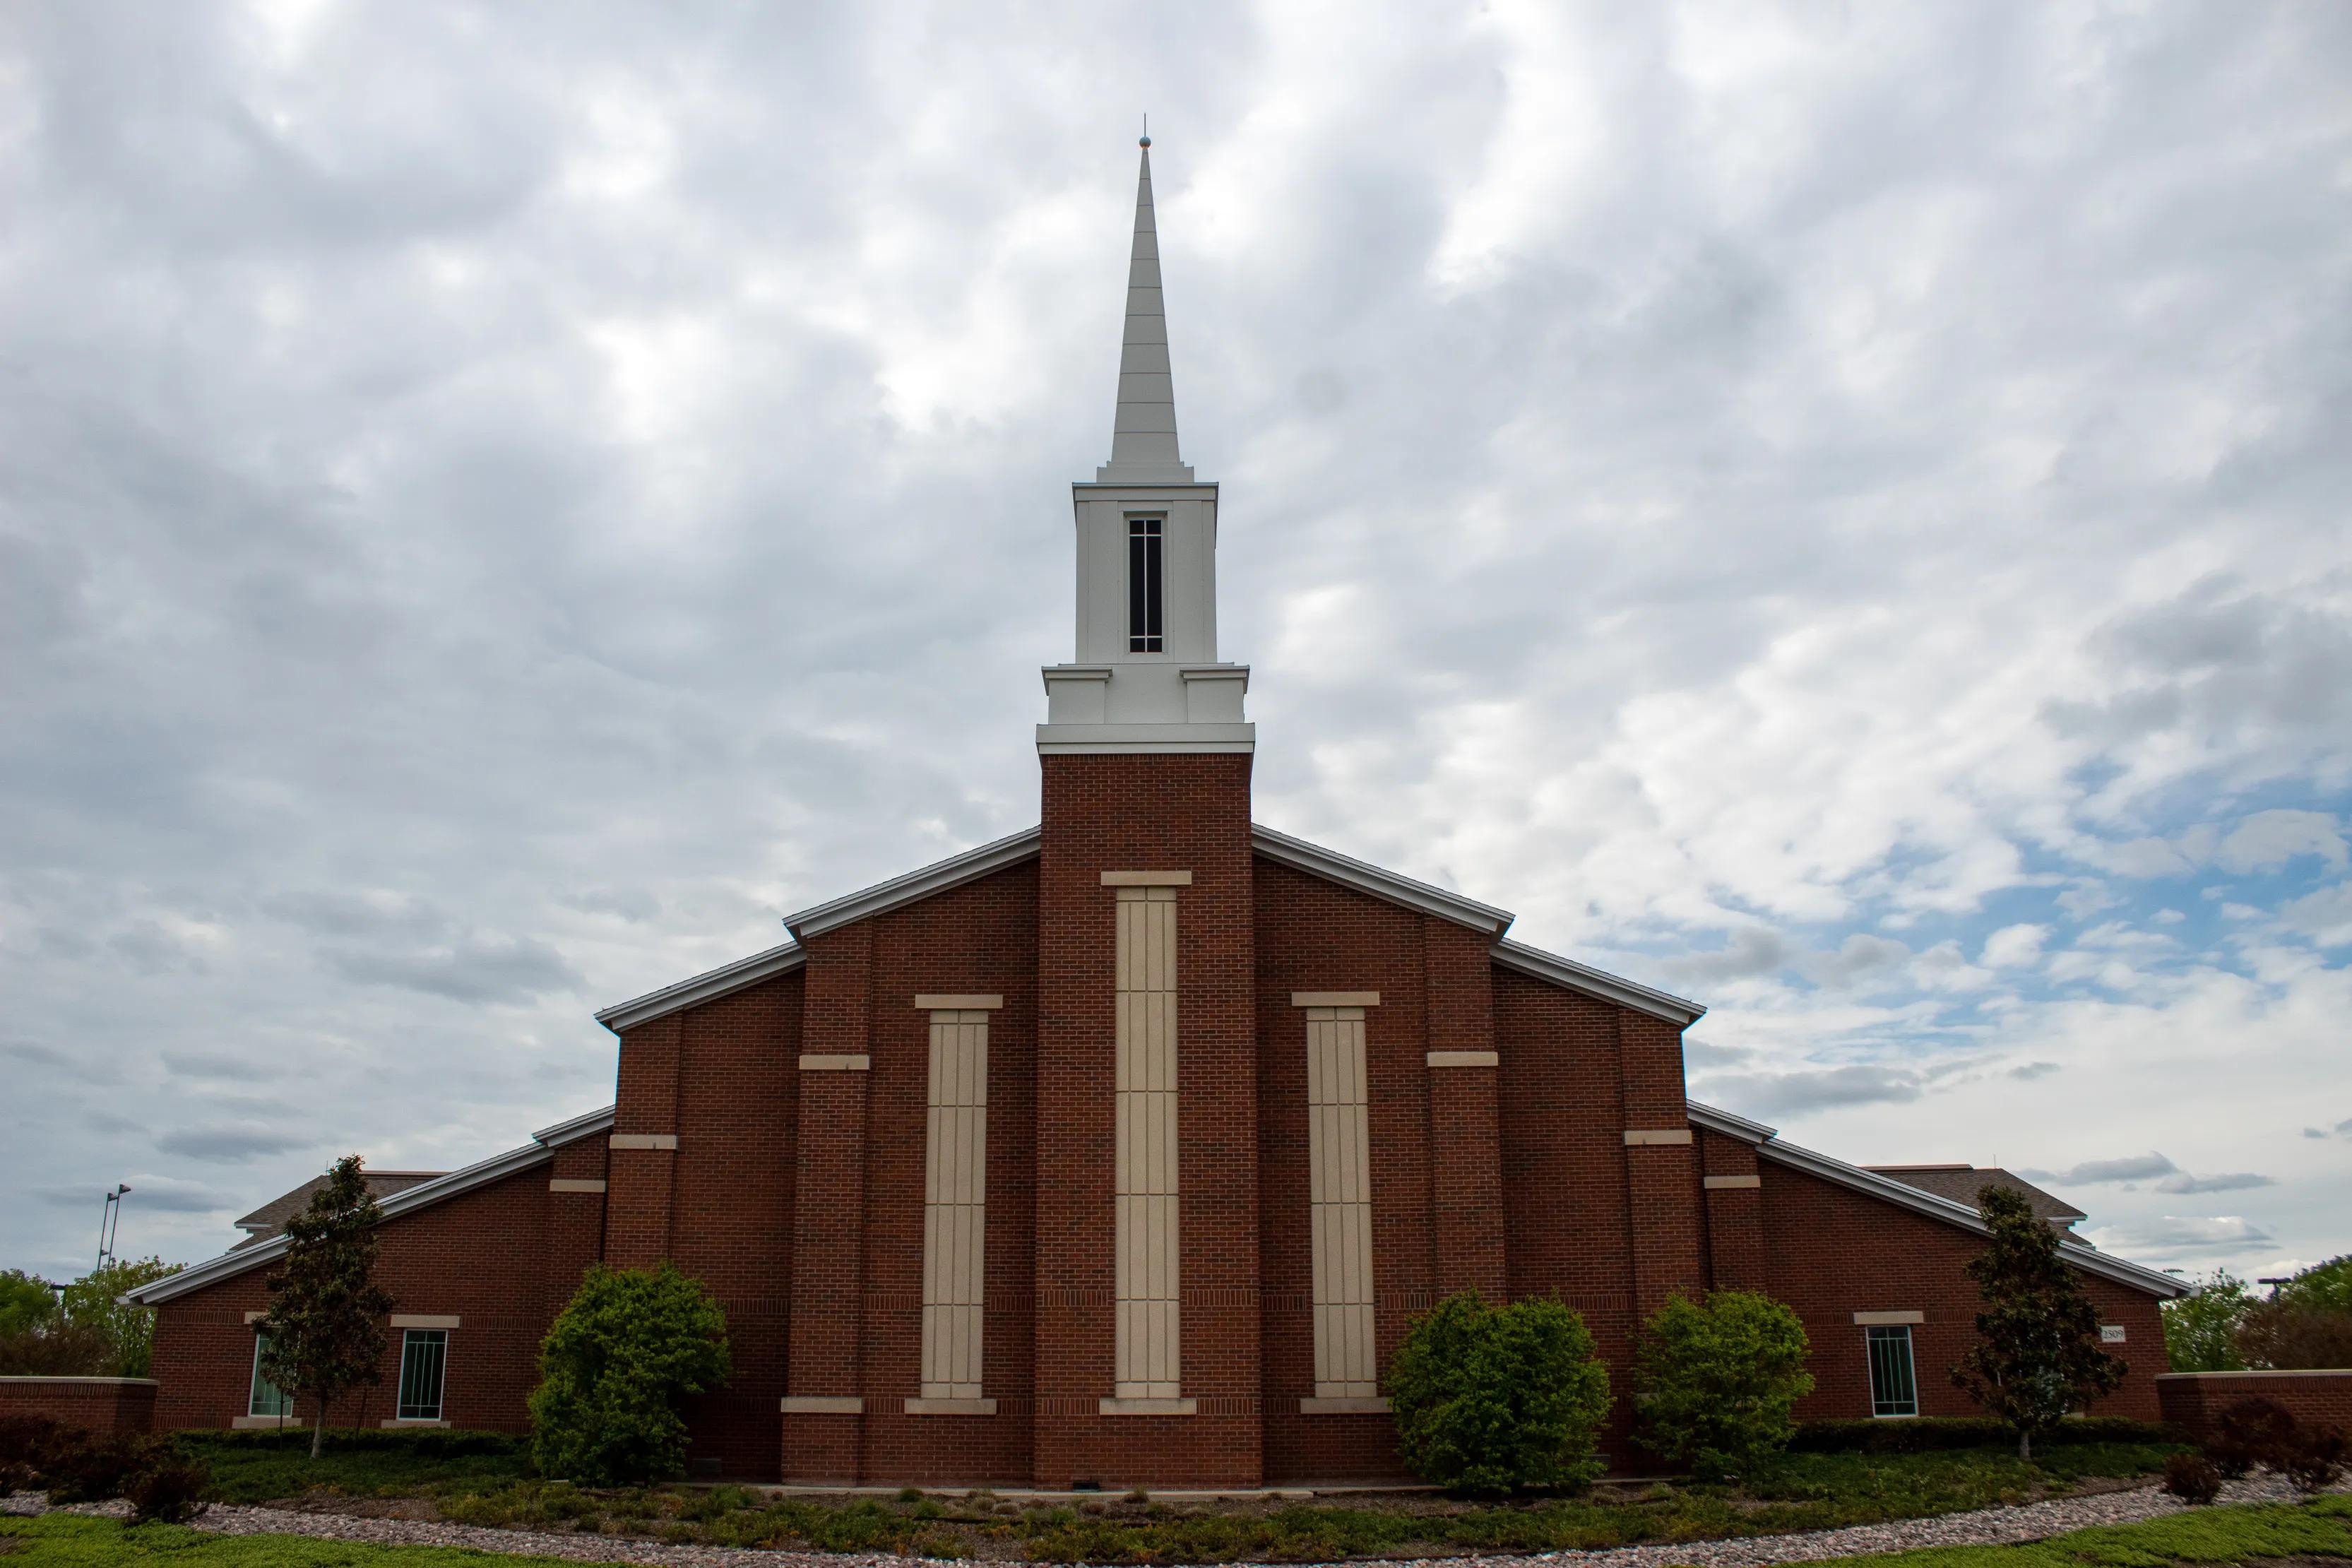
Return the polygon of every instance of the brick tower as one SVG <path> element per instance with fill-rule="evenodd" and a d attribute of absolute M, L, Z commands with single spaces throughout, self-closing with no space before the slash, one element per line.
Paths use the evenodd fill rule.
<path fill-rule="evenodd" d="M 1049 720 L 1037 730 L 1043 795 L 1039 883 L 1034 1479 L 1051 1486 L 1150 1472 L 1168 1482 L 1254 1486 L 1260 1479 L 1256 1083 L 1250 787 L 1254 729 L 1243 717 L 1248 668 L 1217 660 L 1215 583 L 1218 487 L 1197 479 L 1179 454 L 1147 140 L 1141 160 L 1111 458 L 1090 480 L 1075 483 L 1076 658 L 1044 669 Z"/>

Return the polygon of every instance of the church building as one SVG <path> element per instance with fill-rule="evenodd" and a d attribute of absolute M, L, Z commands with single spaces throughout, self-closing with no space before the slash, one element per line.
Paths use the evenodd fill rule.
<path fill-rule="evenodd" d="M 1771 1128 L 1686 1100 L 1682 1042 L 1699 1004 L 1509 939 L 1506 910 L 1352 859 L 1253 820 L 1249 667 L 1223 657 L 1216 617 L 1220 490 L 1180 456 L 1147 142 L 1139 185 L 1109 462 L 1074 485 L 1074 656 L 1043 668 L 1039 826 L 787 917 L 788 942 L 599 1013 L 618 1040 L 616 1102 L 466 1170 L 386 1187 L 380 1277 L 397 1300 L 383 1384 L 337 1419 L 523 1430 L 538 1341 L 589 1263 L 676 1266 L 703 1281 L 728 1312 L 735 1377 L 689 1411 L 697 1473 L 811 1483 L 1246 1487 L 1403 1479 L 1380 1377 L 1411 1316 L 1451 1292 L 1562 1300 L 1583 1313 L 1610 1364 L 1618 1404 L 1603 1446 L 1620 1470 L 1652 1464 L 1629 1440 L 1630 1343 L 1641 1320 L 1675 1293 L 1754 1288 L 1792 1304 L 1807 1323 L 1818 1384 L 1801 1415 L 1967 1414 L 1945 1373 L 1973 1337 L 1974 1289 L 1960 1270 L 1983 1243 L 1971 1183 L 2009 1175 L 1950 1166 L 1865 1170 L 1781 1142 Z M 302 1419 L 257 1373 L 255 1322 L 282 1238 L 261 1210 L 243 1246 L 138 1294 L 156 1308 L 161 1425 L 250 1426 Z M 2181 1286 L 2073 1237 L 2066 1205 L 2037 1194 L 2130 1376 L 2100 1410 L 2153 1419 L 2164 1354 L 2157 1305 Z"/>

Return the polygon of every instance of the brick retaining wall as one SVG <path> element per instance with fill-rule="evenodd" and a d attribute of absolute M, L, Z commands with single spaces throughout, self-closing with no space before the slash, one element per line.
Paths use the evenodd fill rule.
<path fill-rule="evenodd" d="M 2352 1369 L 2329 1370 L 2185 1373 L 2160 1374 L 2156 1381 L 2162 1418 L 2203 1435 L 2221 1413 L 2240 1401 L 2258 1397 L 2272 1400 L 2288 1410 L 2301 1425 L 2332 1427 L 2352 1435 Z"/>
<path fill-rule="evenodd" d="M 158 1383 L 152 1379 L 60 1376 L 0 1376 L 0 1416 L 43 1415 L 67 1425 L 104 1433 L 145 1433 L 152 1429 Z"/>

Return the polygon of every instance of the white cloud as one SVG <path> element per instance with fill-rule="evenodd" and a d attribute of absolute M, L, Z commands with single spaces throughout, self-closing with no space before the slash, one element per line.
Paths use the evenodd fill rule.
<path fill-rule="evenodd" d="M 2031 966 L 2039 960 L 2042 944 L 2050 933 L 2047 926 L 2031 923 L 2018 923 L 2002 927 L 1987 936 L 1980 952 L 1980 962 L 1989 967 L 2008 968 Z"/>
<path fill-rule="evenodd" d="M 2304 810 L 2273 809 L 2249 816 L 2221 843 L 2217 858 L 2228 869 L 2242 873 L 2269 870 L 2304 855 L 2315 856 L 2339 870 L 2347 862 L 2347 846 L 2332 814 Z"/>

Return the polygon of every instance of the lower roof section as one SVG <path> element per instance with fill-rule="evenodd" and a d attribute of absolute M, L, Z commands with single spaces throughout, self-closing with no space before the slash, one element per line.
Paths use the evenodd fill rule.
<path fill-rule="evenodd" d="M 1737 1138 L 1756 1147 L 1758 1157 L 1979 1235 L 1990 1235 L 1990 1227 L 1974 1206 L 1949 1199 L 1780 1139 L 1777 1130 L 1696 1101 L 1687 1101 L 1688 1119 L 1694 1125 Z M 2072 1265 L 2116 1282 L 2168 1300 L 2188 1295 L 2190 1288 L 2178 1278 L 2098 1251 L 2078 1237 L 2057 1235 L 2061 1256 Z"/>
<path fill-rule="evenodd" d="M 555 1149 L 580 1139 L 610 1131 L 617 1108 L 609 1106 L 541 1130 L 530 1143 L 384 1197 L 378 1204 L 383 1218 L 388 1221 L 476 1190 L 551 1160 Z M 245 1246 L 125 1294 L 123 1303 L 150 1307 L 223 1280 L 285 1256 L 289 1240 L 282 1233 Z"/>

